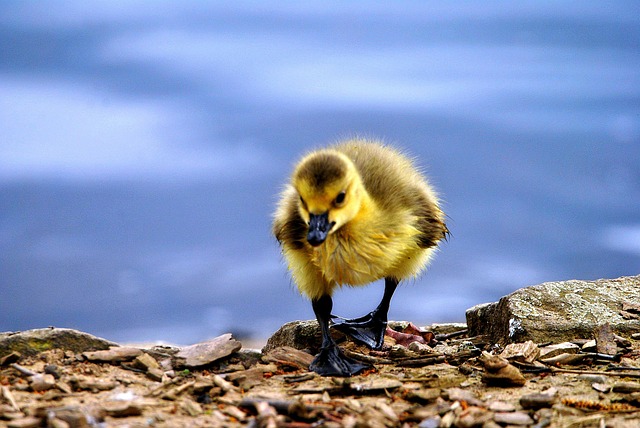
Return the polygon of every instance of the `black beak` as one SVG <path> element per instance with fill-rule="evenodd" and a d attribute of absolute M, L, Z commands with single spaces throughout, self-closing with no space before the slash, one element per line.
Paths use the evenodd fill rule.
<path fill-rule="evenodd" d="M 309 229 L 307 237 L 309 244 L 315 247 L 323 243 L 327 236 L 329 231 L 333 225 L 333 223 L 330 224 L 328 220 L 328 212 L 318 215 L 310 214 Z"/>

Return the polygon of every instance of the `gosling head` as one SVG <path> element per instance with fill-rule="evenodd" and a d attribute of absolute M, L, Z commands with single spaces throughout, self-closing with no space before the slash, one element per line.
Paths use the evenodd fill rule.
<path fill-rule="evenodd" d="M 324 150 L 309 155 L 300 162 L 294 172 L 292 182 L 299 195 L 298 209 L 301 216 L 309 226 L 307 240 L 311 246 L 318 246 L 324 242 L 329 234 L 334 233 L 356 216 L 360 209 L 364 189 L 359 175 L 352 161 L 345 155 L 336 151 Z"/>

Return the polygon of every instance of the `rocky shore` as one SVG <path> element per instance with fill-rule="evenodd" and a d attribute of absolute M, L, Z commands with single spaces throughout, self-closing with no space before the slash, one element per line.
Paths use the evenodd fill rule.
<path fill-rule="evenodd" d="M 608 280 L 547 283 L 519 290 L 494 303 L 479 305 L 466 312 L 467 323 L 417 327 L 409 322 L 390 322 L 383 350 L 377 352 L 358 346 L 336 333 L 336 338 L 347 355 L 373 363 L 376 369 L 351 378 L 323 378 L 307 370 L 319 343 L 319 329 L 314 320 L 287 323 L 272 336 L 262 350 L 246 349 L 229 334 L 186 347 L 136 347 L 121 345 L 76 330 L 52 328 L 0 334 L 0 427 L 134 427 L 233 426 L 302 428 L 320 426 L 339 427 L 640 427 L 640 276 Z"/>

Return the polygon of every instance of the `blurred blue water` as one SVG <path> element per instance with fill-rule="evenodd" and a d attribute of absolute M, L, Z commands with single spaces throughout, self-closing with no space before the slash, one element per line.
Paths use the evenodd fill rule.
<path fill-rule="evenodd" d="M 4 1 L 0 9 L 0 332 L 52 325 L 77 328 L 118 341 L 164 341 L 190 343 L 228 331 L 264 337 L 288 320 L 313 318 L 310 306 L 294 289 L 270 232 L 270 218 L 278 193 L 296 160 L 307 150 L 354 134 L 380 138 L 404 148 L 417 158 L 441 193 L 452 234 L 424 276 L 398 290 L 389 316 L 416 322 L 463 321 L 466 307 L 493 300 L 520 287 L 550 280 L 610 277 L 640 273 L 640 10 L 639 2 L 521 2 L 516 3 L 366 2 L 75 2 L 53 3 Z M 356 316 L 372 309 L 382 294 L 381 283 L 364 289 L 343 290 L 335 295 L 335 313 Z"/>

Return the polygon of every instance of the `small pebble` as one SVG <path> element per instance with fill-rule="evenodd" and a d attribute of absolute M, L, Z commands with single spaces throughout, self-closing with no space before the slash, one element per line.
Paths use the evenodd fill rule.
<path fill-rule="evenodd" d="M 455 420 L 456 415 L 453 411 L 449 411 L 441 417 L 440 426 L 441 427 L 451 427 L 453 424 Z"/>
<path fill-rule="evenodd" d="M 54 408 L 42 409 L 48 419 L 55 418 L 68 423 L 74 428 L 81 427 L 86 427 L 93 426 L 92 423 L 102 419 L 104 416 L 104 409 L 101 407 L 86 407 L 78 405 L 71 405 Z"/>
<path fill-rule="evenodd" d="M 599 392 L 606 393 L 607 393 L 611 390 L 611 386 L 604 383 L 599 383 L 595 382 L 591 385 L 593 389 Z"/>
<path fill-rule="evenodd" d="M 54 417 L 52 418 L 48 418 L 47 421 L 47 427 L 50 428 L 70 428 L 70 424 L 60 419 Z"/>
<path fill-rule="evenodd" d="M 494 372 L 486 371 L 482 377 L 482 381 L 488 385 L 505 387 L 516 386 L 523 386 L 526 382 L 526 380 L 518 368 L 510 364 Z"/>
<path fill-rule="evenodd" d="M 527 409 L 534 409 L 547 408 L 552 407 L 556 400 L 555 394 L 543 393 L 535 393 L 522 396 L 519 401 L 522 408 Z"/>
<path fill-rule="evenodd" d="M 59 372 L 58 366 L 54 364 L 49 364 L 44 367 L 44 371 L 46 374 L 50 374 L 54 376 L 55 379 L 60 379 L 61 376 Z"/>
<path fill-rule="evenodd" d="M 152 368 L 156 369 L 160 369 L 160 366 L 156 359 L 147 353 L 143 353 L 134 358 L 133 364 L 135 367 L 142 370 L 148 370 Z"/>
<path fill-rule="evenodd" d="M 493 418 L 496 423 L 504 425 L 512 425 L 523 426 L 530 425 L 534 423 L 533 419 L 526 413 L 522 412 L 511 412 L 507 413 L 499 412 L 500 413 L 495 413 Z"/>
<path fill-rule="evenodd" d="M 184 411 L 191 416 L 197 416 L 203 413 L 203 410 L 200 404 L 190 399 L 184 399 L 181 406 Z"/>
<path fill-rule="evenodd" d="M 224 413 L 240 421 L 243 421 L 246 417 L 246 413 L 241 410 L 241 409 L 237 407 L 232 405 L 229 405 L 224 407 L 223 412 Z"/>
<path fill-rule="evenodd" d="M 463 401 L 473 406 L 483 406 L 484 403 L 480 400 L 470 391 L 459 388 L 450 388 L 445 391 L 445 395 L 449 401 L 456 401 L 461 402 Z"/>
<path fill-rule="evenodd" d="M 391 421 L 398 421 L 398 417 L 395 411 L 387 404 L 383 401 L 380 400 L 374 404 L 375 408 L 381 412 L 385 417 L 385 418 L 390 420 Z"/>
<path fill-rule="evenodd" d="M 76 389 L 85 390 L 97 391 L 110 390 L 115 389 L 118 385 L 117 381 L 109 379 L 94 378 L 88 377 L 89 378 L 81 377 L 71 378 L 70 382 L 75 385 Z"/>
<path fill-rule="evenodd" d="M 437 428 L 440 426 L 441 418 L 440 416 L 436 415 L 423 419 L 418 426 L 420 428 Z"/>
<path fill-rule="evenodd" d="M 511 405 L 513 404 L 502 401 L 494 401 L 489 404 L 489 410 L 496 412 L 512 412 L 516 410 L 514 405 Z"/>
<path fill-rule="evenodd" d="M 33 391 L 39 392 L 49 390 L 55 386 L 55 379 L 53 375 L 49 374 L 37 374 L 29 377 L 30 386 Z"/>
<path fill-rule="evenodd" d="M 102 408 L 106 413 L 106 414 L 112 417 L 124 417 L 137 416 L 141 415 L 143 411 L 141 407 L 135 403 L 130 401 L 112 401 L 114 402 L 103 403 Z"/>
<path fill-rule="evenodd" d="M 380 378 L 378 379 L 368 379 L 361 382 L 353 382 L 348 385 L 350 389 L 359 392 L 367 392 L 388 390 L 392 390 L 400 387 L 403 385 L 402 382 L 396 379 L 384 378 Z"/>
<path fill-rule="evenodd" d="M 406 347 L 401 345 L 396 345 L 392 346 L 389 352 L 389 357 L 392 358 L 402 358 L 415 357 L 415 354 Z"/>
<path fill-rule="evenodd" d="M 596 340 L 589 340 L 583 345 L 582 346 L 582 351 L 587 352 L 596 352 L 597 346 Z"/>
<path fill-rule="evenodd" d="M 416 341 L 409 344 L 408 347 L 409 350 L 420 354 L 427 354 L 433 352 L 432 348 L 426 344 L 422 343 Z"/>
<path fill-rule="evenodd" d="M 408 392 L 406 396 L 408 400 L 415 402 L 422 403 L 428 403 L 436 401 L 440 396 L 440 388 L 429 388 L 427 389 L 420 389 Z"/>
<path fill-rule="evenodd" d="M 482 381 L 488 385 L 505 387 L 514 386 L 522 386 L 526 383 L 526 379 L 523 376 L 518 368 L 510 364 L 507 359 L 497 355 L 493 355 L 485 351 L 482 354 L 478 359 L 483 364 L 485 371 L 482 377 Z"/>
<path fill-rule="evenodd" d="M 607 377 L 603 375 L 589 374 L 582 374 L 578 376 L 578 379 L 584 380 L 591 383 L 606 383 L 607 379 Z"/>
<path fill-rule="evenodd" d="M 505 367 L 509 364 L 508 360 L 502 357 L 497 355 L 493 355 L 487 352 L 483 352 L 481 356 L 477 358 L 482 363 L 486 370 L 491 372 L 495 372 Z"/>
<path fill-rule="evenodd" d="M 534 419 L 537 421 L 536 428 L 548 427 L 551 426 L 553 416 L 554 412 L 551 408 L 543 408 L 536 411 Z M 482 427 L 485 428 L 487 427 Z"/>
<path fill-rule="evenodd" d="M 461 412 L 456 418 L 454 423 L 456 427 L 461 428 L 470 428 L 480 426 L 489 421 L 493 419 L 493 413 L 481 407 L 474 406 L 470 406 Z"/>
<path fill-rule="evenodd" d="M 146 374 L 149 379 L 159 382 L 162 381 L 162 380 L 164 376 L 164 372 L 159 368 L 154 368 L 152 367 L 147 370 Z"/>

